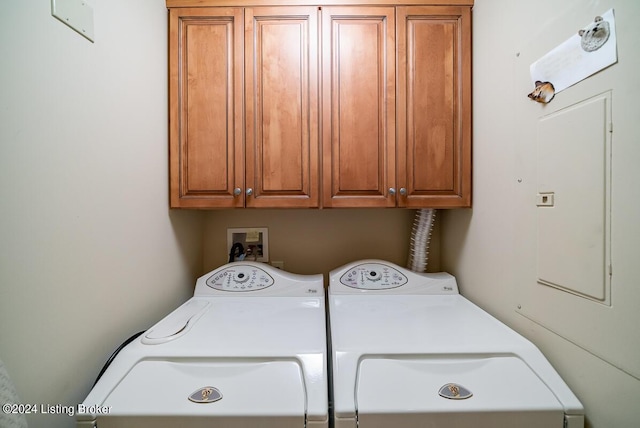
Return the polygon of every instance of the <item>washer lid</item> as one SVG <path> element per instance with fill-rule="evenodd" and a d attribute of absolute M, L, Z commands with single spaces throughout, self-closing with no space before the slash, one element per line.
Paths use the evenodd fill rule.
<path fill-rule="evenodd" d="M 563 419 L 563 408 L 552 392 L 522 360 L 513 356 L 461 357 L 389 358 L 372 356 L 363 358 L 359 365 L 356 392 L 356 404 L 359 420 L 367 420 L 367 415 L 398 414 L 428 415 L 435 414 L 468 414 L 476 426 L 482 426 L 482 418 L 493 418 L 492 420 L 510 420 L 514 422 L 537 417 Z M 508 419 L 498 419 L 506 414 Z"/>
<path fill-rule="evenodd" d="M 210 302 L 199 300 L 201 301 L 191 299 L 159 322 L 151 328 L 147 330 L 141 340 L 145 344 L 158 344 L 165 343 L 178 338 L 186 334 L 197 320 L 203 315 L 207 307 L 210 306 Z"/>
<path fill-rule="evenodd" d="M 227 361 L 177 360 L 171 361 L 143 360 L 136 364 L 132 369 L 118 384 L 102 403 L 83 403 L 88 406 L 95 404 L 110 408 L 105 416 L 186 416 L 191 417 L 206 416 L 211 418 L 226 417 L 252 417 L 269 418 L 278 417 L 299 418 L 303 426 L 305 411 L 305 395 L 301 368 L 298 362 L 290 360 L 248 361 Z"/>

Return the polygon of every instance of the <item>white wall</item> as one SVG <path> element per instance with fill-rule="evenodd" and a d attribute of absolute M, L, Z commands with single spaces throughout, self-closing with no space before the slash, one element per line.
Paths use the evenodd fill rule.
<path fill-rule="evenodd" d="M 640 321 L 638 282 L 640 278 L 638 259 L 640 204 L 640 155 L 638 111 L 640 56 L 638 45 L 640 38 L 640 4 L 635 0 L 603 1 L 589 0 L 553 1 L 477 0 L 473 10 L 474 162 L 473 210 L 446 211 L 441 217 L 441 266 L 457 276 L 464 295 L 533 341 L 546 355 L 585 406 L 588 428 L 622 428 L 638 426 L 640 419 L 640 380 L 632 375 L 617 361 L 592 350 L 600 348 L 604 338 L 615 338 L 625 345 L 609 352 L 632 352 L 627 360 L 640 361 L 640 337 L 636 331 Z M 604 90 L 613 90 L 612 220 L 611 237 L 613 272 L 611 306 L 593 304 L 610 313 L 613 323 L 594 326 L 594 320 L 575 312 L 572 304 L 561 308 L 568 320 L 583 330 L 578 334 L 557 334 L 542 326 L 555 317 L 552 306 L 534 321 L 522 315 L 517 306 L 531 303 L 521 300 L 523 287 L 535 287 L 536 224 L 535 220 L 536 168 L 535 150 L 537 118 L 561 105 L 579 101 Z M 556 96 L 546 109 L 528 100 L 527 95 L 533 88 L 523 56 L 537 58 L 565 40 L 610 7 L 615 9 L 618 43 L 618 63 Z M 566 165 L 568 174 L 581 165 Z"/>
<path fill-rule="evenodd" d="M 0 173 L 0 358 L 6 363 L 23 403 L 75 405 L 83 400 L 109 353 L 128 336 L 149 326 L 189 297 L 195 280 L 202 270 L 201 213 L 169 211 L 167 167 L 167 14 L 164 0 L 128 0 L 93 1 L 96 43 L 89 42 L 51 16 L 50 0 L 2 1 L 0 7 Z M 27 418 L 31 428 L 73 427 L 73 417 L 41 415 Z"/>

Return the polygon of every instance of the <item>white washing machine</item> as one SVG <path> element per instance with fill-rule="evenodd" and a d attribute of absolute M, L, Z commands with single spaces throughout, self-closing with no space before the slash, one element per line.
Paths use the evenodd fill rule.
<path fill-rule="evenodd" d="M 447 273 L 418 274 L 387 262 L 376 260 L 362 260 L 341 267 L 330 272 L 329 297 L 329 314 L 334 428 L 514 428 L 582 428 L 584 423 L 584 407 L 538 349 L 530 342 L 470 302 L 459 294 L 456 279 Z"/>
<path fill-rule="evenodd" d="M 322 275 L 294 275 L 257 262 L 236 262 L 221 267 L 199 278 L 192 298 L 121 350 L 77 411 L 77 427 L 120 428 L 210 427 L 233 428 L 328 428 L 328 389 L 324 285 Z"/>

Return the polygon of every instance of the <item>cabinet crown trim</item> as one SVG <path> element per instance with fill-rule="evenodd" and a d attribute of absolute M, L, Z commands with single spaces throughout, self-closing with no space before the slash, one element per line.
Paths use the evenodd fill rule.
<path fill-rule="evenodd" d="M 232 7 L 255 6 L 326 6 L 375 5 L 398 6 L 408 5 L 431 6 L 474 6 L 474 0 L 324 0 L 320 1 L 306 0 L 166 0 L 166 8 L 194 7 Z"/>

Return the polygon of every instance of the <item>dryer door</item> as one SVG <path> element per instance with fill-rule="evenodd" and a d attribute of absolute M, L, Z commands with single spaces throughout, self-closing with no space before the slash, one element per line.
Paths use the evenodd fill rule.
<path fill-rule="evenodd" d="M 305 392 L 301 367 L 296 361 L 284 360 L 256 361 L 229 361 L 175 360 L 165 361 L 143 360 L 135 365 L 116 387 L 96 409 L 105 414 L 96 414 L 99 428 L 138 428 L 165 428 L 178 426 L 188 428 L 219 426 L 227 428 L 242 428 L 253 426 L 268 428 L 303 428 L 305 421 Z M 83 403 L 88 407 L 92 403 Z"/>
<path fill-rule="evenodd" d="M 550 390 L 521 359 L 511 356 L 470 358 L 461 356 L 449 358 L 432 357 L 418 358 L 399 358 L 371 357 L 363 359 L 359 365 L 356 398 L 359 428 L 448 428 L 452 427 L 461 428 L 562 428 L 564 416 L 563 408 Z"/>

